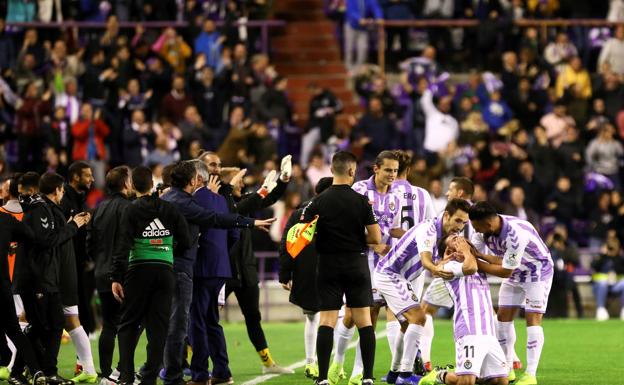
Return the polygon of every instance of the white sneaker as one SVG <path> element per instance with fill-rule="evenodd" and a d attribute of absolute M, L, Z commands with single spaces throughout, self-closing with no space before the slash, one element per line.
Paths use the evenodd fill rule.
<path fill-rule="evenodd" d="M 108 378 L 102 377 L 99 383 L 99 385 L 116 385 L 116 382 Z"/>
<path fill-rule="evenodd" d="M 120 374 L 120 372 L 116 369 L 114 369 L 111 374 L 108 378 L 114 381 L 118 381 Z"/>
<path fill-rule="evenodd" d="M 598 307 L 596 311 L 596 320 L 601 321 L 605 321 L 609 319 L 609 314 L 606 308 L 602 307 Z"/>
<path fill-rule="evenodd" d="M 624 322 L 624 308 L 623 306 L 620 312 L 620 320 L 623 320 Z"/>
<path fill-rule="evenodd" d="M 276 364 L 272 364 L 274 365 L 268 367 L 264 366 L 263 367 L 263 374 L 293 374 L 294 372 L 293 370 L 279 366 Z"/>

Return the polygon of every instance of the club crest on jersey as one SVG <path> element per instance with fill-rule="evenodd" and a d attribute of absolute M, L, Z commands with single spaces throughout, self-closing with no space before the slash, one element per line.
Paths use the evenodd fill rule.
<path fill-rule="evenodd" d="M 518 254 L 514 253 L 509 256 L 509 262 L 512 264 L 516 264 L 517 255 Z"/>
<path fill-rule="evenodd" d="M 389 208 L 391 212 L 394 212 L 396 207 L 394 202 L 390 202 L 389 204 Z"/>
<path fill-rule="evenodd" d="M 464 363 L 464 368 L 468 370 L 472 368 L 472 364 L 470 360 L 466 360 Z"/>

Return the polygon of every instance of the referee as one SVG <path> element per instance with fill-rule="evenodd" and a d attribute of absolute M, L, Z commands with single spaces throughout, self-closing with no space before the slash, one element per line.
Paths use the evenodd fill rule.
<path fill-rule="evenodd" d="M 319 255 L 317 283 L 319 297 L 320 323 L 317 339 L 317 350 L 319 370 L 318 384 L 328 385 L 327 377 L 333 342 L 333 329 L 338 317 L 338 313 L 343 304 L 343 294 L 346 299 L 346 304 L 352 311 L 354 321 L 359 331 L 363 365 L 363 385 L 371 385 L 373 381 L 373 372 L 375 348 L 375 336 L 369 309 L 372 304 L 371 281 L 366 254 L 367 244 L 379 244 L 382 240 L 381 232 L 371 206 L 366 198 L 351 189 L 356 172 L 356 158 L 352 153 L 340 151 L 333 155 L 331 169 L 334 178 L 332 186 L 309 203 L 304 209 L 301 219 L 308 223 L 318 214 L 316 247 Z"/>

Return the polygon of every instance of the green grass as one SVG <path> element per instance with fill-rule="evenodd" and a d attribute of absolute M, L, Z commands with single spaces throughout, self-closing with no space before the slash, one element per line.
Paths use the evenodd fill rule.
<path fill-rule="evenodd" d="M 614 320 L 602 323 L 589 320 L 547 320 L 544 324 L 546 340 L 538 373 L 539 385 L 624 385 L 624 322 Z M 228 351 L 235 380 L 239 384 L 261 375 L 261 367 L 259 359 L 247 337 L 244 324 L 226 324 L 224 327 L 228 344 Z M 266 323 L 264 327 L 273 357 L 279 364 L 286 366 L 304 359 L 303 336 L 303 323 Z M 433 364 L 454 363 L 454 349 L 452 333 L 452 324 L 448 321 L 437 321 L 432 351 Z M 378 340 L 375 370 L 375 377 L 380 378 L 387 371 L 390 359 L 390 354 L 386 337 Z M 74 352 L 72 344 L 62 345 L 59 364 L 61 374 L 70 377 L 74 366 Z M 310 385 L 311 381 L 304 377 L 301 367 L 295 375 L 284 375 L 266 381 L 267 385 L 298 384 Z M 522 361 L 526 364 L 525 356 L 526 330 L 523 323 L 516 321 L 516 327 L 518 338 L 517 351 Z M 136 354 L 137 365 L 143 362 L 145 355 L 145 340 L 142 339 Z M 355 351 L 351 349 L 347 354 L 345 369 L 349 375 Z M 97 346 L 94 342 L 94 354 L 97 366 Z M 383 325 L 378 325 L 378 332 L 384 329 Z"/>

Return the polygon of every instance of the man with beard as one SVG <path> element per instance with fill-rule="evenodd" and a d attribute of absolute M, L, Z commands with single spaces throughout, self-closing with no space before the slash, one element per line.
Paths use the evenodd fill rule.
<path fill-rule="evenodd" d="M 76 350 L 78 361 L 75 372 L 76 376 L 73 381 L 78 382 L 95 383 L 97 379 L 97 374 L 95 370 L 88 333 L 92 329 L 93 319 L 90 308 L 90 300 L 94 291 L 92 271 L 86 272 L 87 261 L 86 238 L 86 227 L 79 230 L 73 240 L 73 250 L 68 250 L 60 256 L 61 267 L 60 271 L 61 277 L 60 283 L 61 297 L 64 306 L 65 328 L 69 334 Z M 64 185 L 65 193 L 60 206 L 67 221 L 76 215 L 85 211 L 86 194 L 91 187 L 94 181 L 92 169 L 86 162 L 78 161 L 71 164 L 68 171 L 68 183 Z M 86 330 L 80 323 L 85 323 Z"/>

